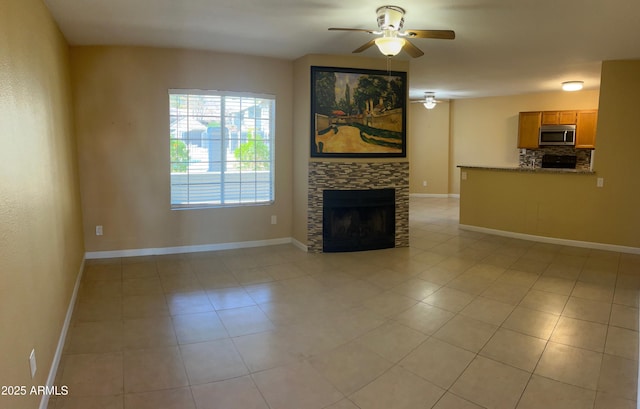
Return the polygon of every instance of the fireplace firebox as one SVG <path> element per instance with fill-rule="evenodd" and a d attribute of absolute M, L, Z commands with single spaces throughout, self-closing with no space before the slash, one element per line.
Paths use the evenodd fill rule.
<path fill-rule="evenodd" d="M 395 189 L 372 189 L 368 190 L 323 190 L 323 252 L 343 252 L 382 249 L 395 247 Z"/>

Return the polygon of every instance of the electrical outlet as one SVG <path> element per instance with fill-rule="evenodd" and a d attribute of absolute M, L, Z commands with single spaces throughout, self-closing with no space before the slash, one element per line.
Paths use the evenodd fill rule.
<path fill-rule="evenodd" d="M 37 369 L 35 353 L 35 349 L 32 349 L 32 350 L 29 357 L 29 361 L 31 376 L 31 378 L 34 378 Z"/>
<path fill-rule="evenodd" d="M 467 180 L 467 173 L 466 171 L 462 171 L 461 174 L 461 179 L 463 180 Z"/>
<path fill-rule="evenodd" d="M 603 187 L 604 185 L 604 178 L 600 177 L 598 177 L 597 180 L 596 186 L 599 187 Z"/>
<path fill-rule="evenodd" d="M 423 182 L 423 187 L 426 187 L 427 186 L 427 182 L 425 179 Z"/>
<path fill-rule="evenodd" d="M 95 232 L 96 236 L 102 236 L 103 234 L 103 226 L 101 225 L 97 225 L 95 228 Z"/>
<path fill-rule="evenodd" d="M 272 215 L 271 218 L 271 224 L 275 225 L 276 223 L 277 225 L 277 217 L 276 215 Z"/>

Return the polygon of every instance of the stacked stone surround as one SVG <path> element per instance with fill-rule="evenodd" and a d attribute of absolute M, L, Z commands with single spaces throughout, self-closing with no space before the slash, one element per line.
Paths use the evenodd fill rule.
<path fill-rule="evenodd" d="M 309 162 L 308 190 L 308 252 L 319 253 L 323 251 L 323 191 L 328 189 L 337 190 L 374 189 L 395 188 L 395 214 L 396 222 L 395 247 L 409 247 L 409 162 Z"/>

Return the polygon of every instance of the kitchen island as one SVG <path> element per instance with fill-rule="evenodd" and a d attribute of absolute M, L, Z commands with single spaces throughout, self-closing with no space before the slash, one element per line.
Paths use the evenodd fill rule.
<path fill-rule="evenodd" d="M 577 246 L 593 247 L 594 237 L 601 237 L 603 233 L 597 229 L 598 223 L 590 223 L 597 215 L 592 212 L 602 204 L 602 211 L 606 211 L 606 186 L 599 187 L 595 171 L 589 170 L 537 168 L 525 167 L 492 167 L 460 165 L 460 226 L 465 229 L 502 235 Z M 591 206 L 583 206 L 587 202 Z"/>

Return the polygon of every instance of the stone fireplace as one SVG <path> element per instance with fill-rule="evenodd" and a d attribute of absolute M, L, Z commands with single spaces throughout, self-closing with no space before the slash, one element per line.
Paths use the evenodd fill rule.
<path fill-rule="evenodd" d="M 330 190 L 323 191 L 323 252 L 337 252 L 358 251 L 391 248 L 395 247 L 395 189 L 372 189 Z"/>
<path fill-rule="evenodd" d="M 348 236 L 353 237 L 355 246 L 365 243 L 361 250 L 376 248 L 397 247 L 409 247 L 409 162 L 309 162 L 308 187 L 308 251 L 317 253 L 325 251 L 352 251 L 348 247 Z M 325 250 L 323 234 L 324 230 L 323 221 L 325 191 L 330 191 L 329 197 L 340 191 L 365 191 L 364 206 L 357 206 L 360 210 L 349 209 L 341 202 L 339 211 L 334 211 L 334 233 L 338 234 L 338 249 Z M 384 231 L 388 233 L 390 227 L 382 213 L 374 215 L 371 204 L 379 199 L 378 192 L 392 190 L 394 199 L 393 210 L 393 240 L 382 247 L 378 244 L 372 246 L 368 241 Z M 356 221 L 364 221 L 364 225 L 357 228 L 351 225 Z"/>

